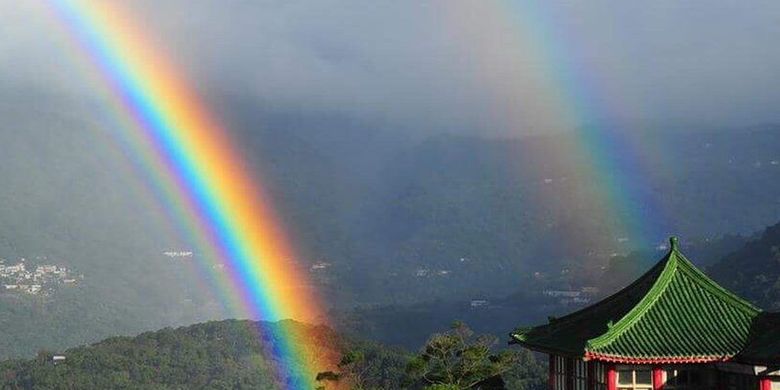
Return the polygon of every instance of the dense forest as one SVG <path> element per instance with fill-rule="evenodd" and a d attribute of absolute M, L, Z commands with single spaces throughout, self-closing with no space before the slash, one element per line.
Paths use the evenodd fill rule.
<path fill-rule="evenodd" d="M 326 355 L 339 351 L 341 363 L 336 367 L 324 367 L 318 381 L 325 389 L 344 383 L 363 389 L 412 389 L 425 388 L 433 383 L 422 378 L 436 378 L 440 358 L 464 367 L 456 377 L 440 379 L 445 385 L 448 380 L 478 383 L 491 378 L 498 378 L 509 389 L 538 389 L 544 383 L 545 369 L 530 352 L 517 348 L 505 349 L 505 340 L 474 334 L 463 323 L 433 336 L 419 352 L 385 347 L 377 343 L 345 339 L 326 327 L 316 327 L 290 321 L 275 323 L 262 323 L 247 321 L 227 320 L 199 324 L 176 329 L 169 328 L 132 337 L 113 337 L 89 346 L 73 348 L 56 355 L 65 357 L 65 361 L 53 361 L 54 352 L 41 351 L 34 360 L 8 360 L 0 364 L 0 380 L 4 389 L 142 388 L 147 389 L 208 389 L 275 388 L 291 380 L 275 369 L 280 363 L 271 352 L 281 337 L 291 337 L 291 341 L 305 346 L 307 363 L 316 365 Z M 430 345 L 447 346 L 452 353 L 446 356 L 432 356 Z M 463 356 L 468 356 L 469 362 L 462 362 Z"/>
<path fill-rule="evenodd" d="M 290 379 L 282 377 L 273 369 L 275 362 L 270 351 L 281 337 L 293 337 L 292 341 L 306 345 L 308 350 L 316 350 L 320 357 L 338 347 L 335 333 L 325 328 L 318 328 L 289 321 L 271 324 L 232 320 L 210 322 L 177 329 L 168 328 L 131 337 L 113 337 L 89 346 L 73 348 L 61 353 L 68 359 L 59 365 L 52 362 L 53 352 L 40 351 L 36 359 L 7 361 L 2 366 L 4 386 L 12 388 L 208 388 L 212 389 L 233 388 L 271 388 Z M 320 348 L 313 348 L 313 342 Z"/>

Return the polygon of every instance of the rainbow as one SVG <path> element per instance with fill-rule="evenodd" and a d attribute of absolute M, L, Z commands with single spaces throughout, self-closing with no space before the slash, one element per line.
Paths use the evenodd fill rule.
<path fill-rule="evenodd" d="M 271 321 L 293 319 L 319 323 L 327 321 L 322 306 L 296 256 L 262 187 L 249 171 L 225 128 L 219 123 L 182 76 L 183 72 L 170 61 L 135 22 L 133 15 L 114 1 L 49 0 L 45 7 L 71 39 L 69 45 L 88 61 L 88 74 L 99 79 L 118 128 L 113 130 L 138 156 L 147 174 L 153 178 L 157 189 L 176 218 L 207 256 L 202 257 L 219 259 L 225 270 L 210 275 L 224 293 L 226 304 L 234 311 L 248 317 Z M 282 363 L 279 374 L 285 381 L 284 388 L 314 388 L 314 376 L 327 362 L 312 363 L 311 355 L 290 334 L 274 333 L 273 352 Z"/>
<path fill-rule="evenodd" d="M 505 118 L 508 128 L 522 132 L 530 131 L 561 133 L 561 144 L 545 164 L 572 167 L 583 182 L 595 183 L 596 192 L 581 194 L 577 207 L 581 209 L 597 210 L 596 215 L 609 222 L 612 238 L 630 237 L 632 247 L 655 247 L 669 234 L 669 219 L 659 200 L 649 192 L 646 185 L 660 174 L 649 167 L 650 162 L 664 166 L 669 173 L 674 171 L 663 158 L 664 152 L 651 136 L 636 131 L 636 124 L 627 122 L 627 118 L 643 118 L 643 112 L 634 112 L 621 100 L 625 98 L 619 91 L 619 83 L 600 70 L 583 55 L 583 48 L 594 46 L 581 41 L 575 26 L 569 25 L 551 2 L 528 0 L 498 0 L 486 2 L 451 1 L 436 9 L 448 22 L 453 39 L 458 42 L 464 56 L 475 59 L 474 76 L 480 84 L 492 91 L 493 117 Z M 593 225 L 584 215 L 576 225 L 586 230 Z M 527 128 L 528 116 L 544 128 Z M 550 205 L 554 209 L 572 209 L 572 204 Z M 551 202 L 557 194 L 549 193 L 542 197 Z"/>
<path fill-rule="evenodd" d="M 309 288 L 309 284 L 261 186 L 248 171 L 228 133 L 201 102 L 178 70 L 133 21 L 133 15 L 113 1 L 47 0 L 48 7 L 69 33 L 75 46 L 107 91 L 107 100 L 120 130 L 116 133 L 139 157 L 145 172 L 154 179 L 156 191 L 202 252 L 226 264 L 226 274 L 210 274 L 230 308 L 249 317 L 276 320 L 290 318 L 321 322 L 326 319 L 316 293 Z M 551 131 L 579 129 L 566 138 L 555 157 L 561 165 L 576 166 L 584 181 L 597 183 L 598 194 L 582 196 L 583 208 L 599 210 L 601 216 L 612 223 L 613 235 L 654 242 L 668 233 L 662 232 L 663 210 L 653 199 L 635 188 L 633 176 L 644 178 L 651 174 L 641 164 L 651 158 L 644 140 L 628 137 L 619 131 L 625 124 L 610 119 L 633 115 L 612 96 L 608 86 L 594 80 L 597 72 L 574 55 L 575 33 L 557 25 L 555 15 L 545 2 L 520 0 L 487 2 L 449 1 L 436 4 L 452 24 L 452 36 L 476 64 L 478 82 L 495 91 L 494 115 L 507 117 L 510 126 L 521 128 L 524 115 L 539 116 Z M 306 351 L 283 335 L 276 352 L 284 360 L 291 387 L 310 388 L 317 368 L 301 360 Z M 495 76 L 503 74 L 494 61 L 497 51 L 509 51 L 519 69 L 528 69 L 531 61 L 532 74 L 517 74 L 513 81 Z M 537 91 L 534 101 L 518 102 L 523 90 Z"/>

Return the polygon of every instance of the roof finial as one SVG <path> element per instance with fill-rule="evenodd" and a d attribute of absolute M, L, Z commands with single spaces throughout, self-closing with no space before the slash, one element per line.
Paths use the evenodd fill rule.
<path fill-rule="evenodd" d="M 678 243 L 678 238 L 674 236 L 673 236 L 669 238 L 670 242 L 671 250 L 679 250 Z"/>

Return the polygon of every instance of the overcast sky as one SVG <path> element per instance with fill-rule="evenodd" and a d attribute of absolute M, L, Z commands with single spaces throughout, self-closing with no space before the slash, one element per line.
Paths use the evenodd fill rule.
<path fill-rule="evenodd" d="M 539 131 L 580 121 L 612 119 L 635 123 L 695 123 L 728 126 L 780 121 L 777 103 L 780 99 L 780 1 L 653 1 L 559 0 L 499 2 L 443 0 L 439 1 L 289 0 L 270 1 L 228 0 L 127 0 L 139 22 L 195 83 L 201 93 L 248 96 L 266 108 L 285 111 L 335 111 L 357 116 L 402 122 L 410 126 L 522 132 Z M 94 88 L 76 65 L 66 39 L 55 32 L 44 1 L 0 0 L 0 99 L 12 101 L 35 89 L 78 95 L 91 93 Z M 567 111 L 568 121 L 556 120 Z"/>

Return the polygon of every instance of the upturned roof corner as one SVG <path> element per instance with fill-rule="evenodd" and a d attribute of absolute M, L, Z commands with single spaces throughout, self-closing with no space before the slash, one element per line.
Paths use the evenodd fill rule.
<path fill-rule="evenodd" d="M 587 359 L 632 363 L 645 362 L 666 363 L 689 362 L 725 361 L 739 353 L 749 342 L 751 326 L 761 310 L 720 286 L 693 265 L 680 251 L 677 239 L 672 236 L 668 253 L 652 268 L 629 286 L 595 304 L 546 324 L 512 335 L 517 342 L 531 349 Z"/>

